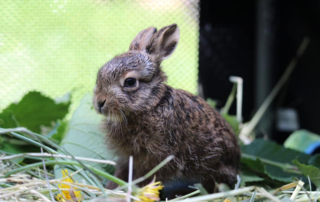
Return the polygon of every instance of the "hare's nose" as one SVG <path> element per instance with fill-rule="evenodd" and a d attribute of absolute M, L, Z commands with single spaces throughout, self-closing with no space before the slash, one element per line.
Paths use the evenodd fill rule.
<path fill-rule="evenodd" d="M 104 105 L 106 101 L 107 100 L 102 100 L 104 101 L 98 101 L 97 103 L 99 108 L 102 108 Z"/>

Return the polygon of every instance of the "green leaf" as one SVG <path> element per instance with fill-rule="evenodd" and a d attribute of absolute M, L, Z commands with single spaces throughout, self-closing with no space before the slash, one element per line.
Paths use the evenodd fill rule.
<path fill-rule="evenodd" d="M 13 113 L 9 111 L 3 111 L 0 115 L 0 127 L 11 128 L 15 128 L 19 126 L 18 122 L 16 120 L 16 118 L 15 118 Z"/>
<path fill-rule="evenodd" d="M 93 107 L 92 102 L 92 95 L 88 94 L 83 97 L 80 103 L 79 107 L 75 111 L 72 117 L 67 126 L 66 133 L 61 142 L 60 146 L 62 147 L 72 155 L 80 157 L 84 157 L 96 159 L 109 160 L 116 160 L 112 152 L 108 151 L 107 147 L 105 143 L 105 136 L 106 134 L 101 131 L 100 124 L 102 120 L 102 116 L 97 114 Z M 88 164 L 98 169 L 113 173 L 114 169 L 113 165 L 107 165 L 99 163 L 85 162 L 82 163 Z M 57 164 L 54 169 L 54 173 L 56 178 L 62 178 L 62 169 L 66 169 L 66 167 L 62 167 Z M 76 174 L 73 179 L 80 182 L 83 180 L 85 180 L 87 184 L 90 184 L 94 185 L 94 183 L 89 181 L 85 178 L 79 174 Z M 70 174 L 75 171 L 68 169 Z"/>
<path fill-rule="evenodd" d="M 313 156 L 309 159 L 308 164 L 308 165 L 312 165 L 316 167 L 320 168 L 320 154 L 318 154 Z"/>
<path fill-rule="evenodd" d="M 270 174 L 266 169 L 266 164 L 262 162 L 263 161 L 258 158 L 250 158 L 242 157 L 241 160 L 241 174 L 240 172 L 241 180 L 241 184 L 243 185 L 247 184 L 251 184 L 258 185 L 256 184 L 263 181 L 265 183 L 266 181 L 268 185 L 272 185 L 279 186 L 284 182 L 291 181 L 291 178 L 289 179 L 278 177 L 276 177 Z"/>
<path fill-rule="evenodd" d="M 306 165 L 301 163 L 297 160 L 294 160 L 293 162 L 306 177 L 309 176 L 311 181 L 315 184 L 317 188 L 320 188 L 320 169 L 311 165 Z"/>
<path fill-rule="evenodd" d="M 213 108 L 215 109 L 217 104 L 217 101 L 210 98 L 207 98 L 206 102 Z"/>
<path fill-rule="evenodd" d="M 17 145 L 6 143 L 8 142 L 2 141 L 4 142 L 1 142 L 0 146 L 1 150 L 0 151 L 11 154 L 15 154 L 24 153 L 25 151 L 26 150 L 22 149 L 21 145 Z"/>
<path fill-rule="evenodd" d="M 259 158 L 253 159 L 242 157 L 241 159 L 241 163 L 245 165 L 253 171 L 265 174 L 266 173 L 265 171 L 265 167 L 264 165 Z"/>
<path fill-rule="evenodd" d="M 266 174 L 271 178 L 283 182 L 291 182 L 293 177 L 300 177 L 296 170 L 293 169 L 291 162 L 295 159 L 297 159 L 303 163 L 307 163 L 310 158 L 310 156 L 306 154 L 293 150 L 285 148 L 272 142 L 266 141 L 259 139 L 257 139 L 249 145 L 241 146 L 242 156 L 242 161 L 245 165 L 258 171 L 262 169 L 260 164 L 258 168 L 256 164 L 246 162 L 248 158 L 254 160 L 260 159 L 264 166 L 265 166 L 265 170 L 260 172 Z"/>
<path fill-rule="evenodd" d="M 306 152 L 310 145 L 316 142 L 320 142 L 320 136 L 309 131 L 305 130 L 297 130 L 288 137 L 284 144 L 285 147 L 288 148 L 303 152 Z"/>
<path fill-rule="evenodd" d="M 252 173 L 248 172 L 243 172 L 245 173 L 241 173 L 240 176 L 241 180 L 241 184 L 244 185 L 247 183 L 252 182 L 257 182 L 264 181 L 264 178 L 259 177 L 256 175 Z"/>
<path fill-rule="evenodd" d="M 68 128 L 66 134 L 61 143 L 61 146 L 65 148 L 68 152 L 75 156 L 85 157 L 90 158 L 108 160 L 113 160 L 114 156 L 110 150 L 109 152 L 105 143 L 105 139 L 106 133 L 101 131 L 100 124 L 103 117 L 97 114 L 93 108 L 92 101 L 92 96 L 87 93 L 81 101 L 79 107 L 75 111 L 70 121 L 69 120 Z M 108 171 L 112 171 L 114 166 L 105 166 L 99 163 L 87 163 L 98 169 L 104 170 L 104 167 Z"/>
<path fill-rule="evenodd" d="M 14 127 L 21 126 L 28 128 L 28 129 L 37 133 L 41 133 L 41 126 L 51 126 L 52 122 L 54 122 L 59 119 L 63 119 L 68 112 L 70 101 L 61 103 L 57 103 L 52 99 L 45 96 L 38 92 L 30 92 L 24 96 L 19 103 L 10 105 L 5 109 L 4 109 L 0 115 L 1 123 L 1 127 L 6 128 L 10 128 Z"/>
<path fill-rule="evenodd" d="M 26 143 L 16 139 L 10 139 L 10 143 L 9 141 L 8 143 L 4 137 L 4 141 L 1 141 L 0 146 L 0 153 L 13 154 L 18 154 L 30 152 L 38 152 L 40 151 L 39 148 L 32 145 L 26 144 Z M 24 158 L 19 158 L 19 160 L 22 160 Z M 16 161 L 15 159 L 14 161 Z"/>
<path fill-rule="evenodd" d="M 54 128 L 46 135 L 48 138 L 55 141 L 56 141 L 59 145 L 62 140 L 65 134 L 67 129 L 68 123 L 67 121 L 61 121 L 59 120 L 56 124 Z"/>
<path fill-rule="evenodd" d="M 246 158 L 242 157 L 241 160 L 241 165 L 242 163 L 240 176 L 241 178 L 241 184 L 244 185 L 247 183 L 253 182 L 262 181 L 268 176 L 265 170 L 265 166 L 263 164 L 260 160 L 261 159 L 254 159 Z M 260 177 L 258 176 L 259 174 L 260 176 Z"/>
<path fill-rule="evenodd" d="M 17 154 L 24 153 L 26 149 L 25 147 L 23 151 L 21 148 L 22 147 L 17 145 L 6 143 L 8 142 L 1 141 L 0 144 L 0 154 Z M 24 158 L 20 158 L 16 159 L 11 160 L 15 162 L 18 163 L 22 162 Z"/>

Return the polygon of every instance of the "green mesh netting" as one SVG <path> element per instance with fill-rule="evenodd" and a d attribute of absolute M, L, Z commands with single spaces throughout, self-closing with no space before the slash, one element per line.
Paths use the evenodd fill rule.
<path fill-rule="evenodd" d="M 74 107 L 79 99 L 87 92 L 92 92 L 95 82 L 97 72 L 100 67 L 115 55 L 127 50 L 131 41 L 139 31 L 153 25 L 158 28 L 174 23 L 178 24 L 180 28 L 180 42 L 172 57 L 163 62 L 163 66 L 169 77 L 168 84 L 195 93 L 197 86 L 198 60 L 198 36 L 199 22 L 198 0 L 78 0 L 74 1 L 60 0 L 34 1 L 16 1 L 0 1 L 0 99 L 0 110 L 4 108 L 10 103 L 18 100 L 26 93 L 31 90 L 36 90 L 52 97 L 59 97 L 72 90 Z"/>

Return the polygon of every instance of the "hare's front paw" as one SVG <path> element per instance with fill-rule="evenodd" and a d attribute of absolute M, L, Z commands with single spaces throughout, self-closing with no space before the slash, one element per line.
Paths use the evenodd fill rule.
<path fill-rule="evenodd" d="M 114 181 L 111 181 L 107 182 L 107 183 L 105 188 L 108 189 L 112 190 L 118 187 L 119 185 L 113 182 Z"/>

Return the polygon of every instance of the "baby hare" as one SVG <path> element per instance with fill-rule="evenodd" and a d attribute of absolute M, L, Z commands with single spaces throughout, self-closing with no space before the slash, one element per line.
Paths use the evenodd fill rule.
<path fill-rule="evenodd" d="M 179 28 L 175 23 L 158 30 L 152 26 L 143 30 L 134 38 L 129 47 L 129 51 L 115 57 L 102 67 L 98 72 L 93 101 L 96 111 L 104 115 L 103 127 L 107 135 L 107 143 L 119 157 L 116 169 L 115 176 L 126 181 L 128 180 L 128 162 L 129 156 L 133 156 L 134 161 L 133 178 L 138 178 L 144 175 L 170 155 L 174 155 L 175 158 L 156 173 L 157 180 L 167 183 L 177 180 L 194 180 L 202 184 L 209 192 L 213 192 L 216 183 L 225 183 L 232 187 L 234 186 L 239 167 L 240 153 L 236 138 L 231 128 L 219 113 L 213 109 L 202 99 L 188 92 L 172 88 L 165 83 L 167 78 L 160 65 L 163 60 L 169 58 L 174 51 L 179 41 Z M 114 182 L 108 182 L 107 188 L 112 189 L 118 186 Z"/>

